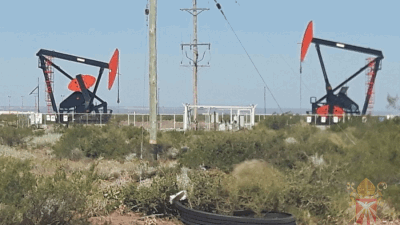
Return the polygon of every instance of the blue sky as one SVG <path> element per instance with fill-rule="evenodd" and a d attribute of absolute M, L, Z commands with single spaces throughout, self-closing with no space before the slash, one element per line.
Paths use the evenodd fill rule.
<path fill-rule="evenodd" d="M 382 50 L 385 57 L 376 80 L 375 110 L 385 110 L 387 94 L 395 95 L 399 93 L 400 75 L 400 31 L 397 26 L 399 5 L 398 1 L 307 1 L 227 0 L 219 0 L 226 15 L 282 108 L 310 108 L 309 100 L 311 96 L 321 97 L 325 94 L 324 83 L 315 48 L 311 46 L 303 67 L 301 99 L 299 66 L 300 44 L 307 22 L 314 20 L 314 37 Z M 121 1 L 7 1 L 3 3 L 0 18 L 0 106 L 8 105 L 8 96 L 12 96 L 12 105 L 21 105 L 21 96 L 25 96 L 23 104 L 34 106 L 34 97 L 27 94 L 35 87 L 39 76 L 41 88 L 41 105 L 44 105 L 44 79 L 41 71 L 37 66 L 36 52 L 42 48 L 108 62 L 115 48 L 120 49 L 120 86 L 121 106 L 148 106 L 148 54 L 146 18 L 144 12 L 147 0 Z M 198 6 L 211 9 L 200 14 L 198 20 L 199 42 L 211 42 L 211 52 L 207 51 L 203 62 L 209 62 L 211 66 L 199 70 L 199 104 L 232 105 L 258 104 L 259 109 L 264 107 L 264 85 L 233 33 L 212 0 L 198 0 Z M 188 62 L 180 48 L 180 44 L 190 42 L 192 31 L 192 17 L 179 9 L 191 7 L 192 0 L 158 0 L 157 35 L 158 59 L 158 86 L 160 90 L 160 105 L 173 107 L 192 102 L 192 73 L 190 68 L 179 66 Z M 364 65 L 368 55 L 321 47 L 328 75 L 334 87 Z M 349 96 L 362 107 L 365 96 L 365 75 L 361 74 L 350 83 Z M 97 75 L 97 68 L 64 61 L 54 61 L 73 76 L 79 73 Z M 111 92 L 107 88 L 107 79 L 103 78 L 97 94 L 112 106 L 116 106 L 117 92 L 116 82 Z M 59 105 L 62 95 L 69 96 L 68 79 L 56 71 L 55 78 L 55 97 Z M 267 108 L 278 108 L 271 95 L 267 92 Z"/>

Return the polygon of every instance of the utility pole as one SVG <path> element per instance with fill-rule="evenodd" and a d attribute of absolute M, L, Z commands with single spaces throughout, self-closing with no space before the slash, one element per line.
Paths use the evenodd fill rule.
<path fill-rule="evenodd" d="M 38 89 L 38 100 L 37 107 L 38 105 L 37 112 L 40 113 L 40 103 L 39 105 L 40 100 L 39 95 L 40 91 L 39 80 L 39 76 L 38 79 L 38 87 L 37 85 Z"/>
<path fill-rule="evenodd" d="M 197 106 L 198 104 L 198 92 L 197 83 L 198 85 L 197 79 L 198 67 L 200 67 L 200 65 L 198 65 L 198 45 L 208 45 L 208 48 L 210 48 L 210 44 L 208 43 L 202 44 L 198 44 L 197 33 L 197 16 L 202 12 L 206 10 L 209 10 L 209 8 L 197 8 L 197 0 L 193 0 L 193 8 L 189 9 L 181 9 L 182 11 L 186 11 L 193 15 L 193 43 L 189 44 L 181 44 L 181 46 L 182 50 L 184 46 L 189 46 L 191 50 L 193 47 L 193 59 L 188 58 L 193 62 L 193 105 Z M 194 110 L 194 121 L 196 124 L 196 129 L 197 127 L 197 107 L 195 107 Z"/>
<path fill-rule="evenodd" d="M 39 83 L 38 86 L 33 89 L 29 95 L 30 95 L 34 94 L 35 91 L 36 89 L 38 93 L 37 92 L 38 96 L 39 96 Z M 37 105 L 40 104 L 36 102 L 36 96 L 34 95 L 35 99 L 35 108 L 39 106 Z M 39 108 L 37 108 L 37 109 L 39 113 Z M 38 80 L 39 82 L 39 77 Z M 39 97 L 38 98 L 39 101 Z"/>
<path fill-rule="evenodd" d="M 156 89 L 158 90 L 157 93 L 157 101 L 158 99 L 157 104 L 157 115 L 161 114 L 160 113 L 159 109 L 160 107 L 160 96 L 159 98 L 160 92 L 160 88 Z"/>
<path fill-rule="evenodd" d="M 10 102 L 11 96 L 8 96 L 9 100 L 9 108 L 8 106 L 9 110 L 9 115 L 10 113 Z"/>
<path fill-rule="evenodd" d="M 149 143 L 153 146 L 154 151 L 157 143 L 157 116 L 156 112 L 157 108 L 157 57 L 156 38 L 156 34 L 157 4 L 157 0 L 150 0 L 149 21 L 149 68 L 150 104 L 150 113 L 149 111 L 150 117 L 150 138 Z"/>
<path fill-rule="evenodd" d="M 264 115 L 266 115 L 266 86 L 264 86 Z"/>

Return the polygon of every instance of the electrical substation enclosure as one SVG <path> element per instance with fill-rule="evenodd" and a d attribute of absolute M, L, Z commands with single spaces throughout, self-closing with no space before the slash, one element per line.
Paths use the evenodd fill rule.
<path fill-rule="evenodd" d="M 202 114 L 205 116 L 205 122 L 204 126 L 208 127 L 209 131 L 213 126 L 215 130 L 223 131 L 224 130 L 236 130 L 244 128 L 251 129 L 255 124 L 255 113 L 256 105 L 244 106 L 228 106 L 196 105 L 184 104 L 183 129 L 185 131 L 197 128 L 197 124 L 193 121 L 194 113 L 195 109 L 206 111 Z M 228 115 L 229 117 L 226 121 L 225 119 Z M 226 113 L 224 118 L 224 112 Z"/>

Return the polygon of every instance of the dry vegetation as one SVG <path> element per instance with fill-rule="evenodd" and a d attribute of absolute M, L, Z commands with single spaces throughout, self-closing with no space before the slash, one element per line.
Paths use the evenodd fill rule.
<path fill-rule="evenodd" d="M 160 157 L 156 162 L 148 144 L 148 133 L 140 128 L 120 125 L 118 121 L 102 127 L 92 126 L 75 126 L 71 127 L 53 126 L 45 131 L 31 128 L 18 128 L 9 122 L 10 118 L 0 118 L 4 126 L 0 128 L 0 169 L 2 173 L 0 180 L 0 224 L 110 224 L 107 215 L 124 215 L 142 225 L 153 216 L 161 224 L 159 217 L 172 218 L 177 223 L 178 214 L 169 201 L 169 196 L 181 190 L 188 190 L 188 199 L 185 203 L 192 208 L 229 215 L 238 210 L 252 210 L 260 217 L 266 211 L 285 211 L 295 215 L 299 224 L 343 224 L 349 222 L 355 210 L 349 206 L 349 194 L 346 188 L 347 182 L 359 183 L 366 177 L 376 184 L 384 180 L 389 186 L 383 193 L 385 205 L 379 208 L 380 219 L 395 220 L 400 216 L 400 146 L 400 120 L 395 120 L 380 122 L 370 117 L 367 124 L 355 119 L 323 131 L 302 122 L 300 118 L 290 118 L 286 116 L 274 116 L 261 121 L 253 130 L 243 130 L 236 132 L 159 132 L 158 139 L 160 145 L 156 152 Z M 301 122 L 293 124 L 288 120 Z M 143 215 L 132 214 L 139 212 Z"/>

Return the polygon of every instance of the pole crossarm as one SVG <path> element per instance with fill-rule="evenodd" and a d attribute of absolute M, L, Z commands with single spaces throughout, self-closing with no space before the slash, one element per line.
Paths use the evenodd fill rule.
<path fill-rule="evenodd" d="M 196 65 L 179 65 L 182 67 L 193 67 Z M 197 67 L 210 67 L 210 65 L 197 65 Z"/>
<path fill-rule="evenodd" d="M 196 16 L 200 14 L 201 12 L 206 11 L 211 9 L 207 8 L 190 8 L 192 9 L 186 8 L 180 9 L 182 11 L 186 11 L 190 13 L 191 15 Z M 195 12 L 197 13 L 194 13 Z"/>
<path fill-rule="evenodd" d="M 182 49 L 184 45 L 185 46 L 191 46 L 189 47 L 194 46 L 205 45 L 210 47 L 211 44 L 209 43 L 195 43 L 197 44 L 192 43 L 188 44 L 184 43 L 186 44 L 181 44 Z"/>

